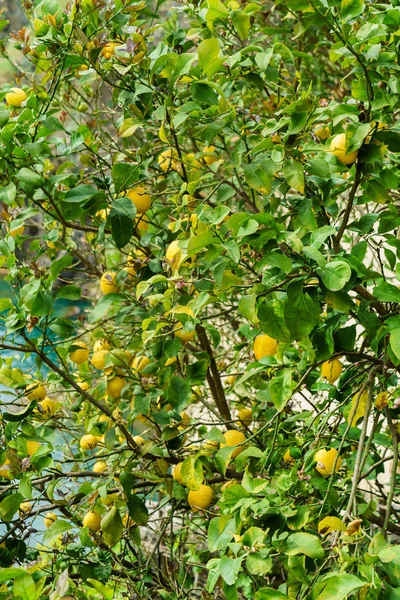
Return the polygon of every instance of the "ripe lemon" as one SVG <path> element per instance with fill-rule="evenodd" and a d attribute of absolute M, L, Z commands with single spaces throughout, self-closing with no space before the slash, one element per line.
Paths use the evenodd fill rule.
<path fill-rule="evenodd" d="M 182 331 L 183 327 L 182 324 L 179 324 L 174 327 L 174 335 L 183 342 L 185 343 L 189 342 L 193 340 L 195 336 L 195 331 L 191 331 L 185 332 Z"/>
<path fill-rule="evenodd" d="M 229 375 L 226 380 L 228 385 L 230 385 L 232 386 L 235 382 L 237 378 L 237 376 L 235 375 Z"/>
<path fill-rule="evenodd" d="M 286 463 L 290 464 L 294 464 L 295 463 L 295 459 L 291 456 L 290 451 L 290 449 L 287 449 L 283 457 L 283 459 Z"/>
<path fill-rule="evenodd" d="M 57 404 L 54 400 L 46 396 L 41 402 L 38 402 L 38 406 L 40 406 L 42 410 L 43 413 L 47 413 L 49 415 L 53 415 L 56 413 L 58 405 Z"/>
<path fill-rule="evenodd" d="M 332 448 L 328 451 L 324 448 L 317 451 L 314 456 L 314 460 L 317 464 L 315 468 L 320 474 L 324 476 L 328 476 L 332 474 L 335 460 L 338 454 L 337 449 Z M 340 469 L 342 464 L 342 460 L 339 455 L 337 460 L 335 469 L 336 473 Z"/>
<path fill-rule="evenodd" d="M 44 519 L 44 524 L 46 528 L 48 528 L 56 521 L 58 517 L 57 516 L 54 512 L 49 512 L 45 514 Z"/>
<path fill-rule="evenodd" d="M 216 162 L 218 161 L 218 157 L 215 154 L 215 147 L 211 145 L 212 146 L 207 146 L 203 148 L 203 151 L 204 155 L 202 159 L 207 165 L 211 165 Z"/>
<path fill-rule="evenodd" d="M 33 440 L 30 440 L 26 442 L 27 448 L 27 452 L 28 456 L 32 456 L 39 448 L 42 445 L 38 442 Z"/>
<path fill-rule="evenodd" d="M 20 235 L 23 235 L 25 229 L 24 225 L 21 226 L 11 230 L 9 232 L 12 237 L 15 238 Z"/>
<path fill-rule="evenodd" d="M 336 358 L 324 362 L 321 367 L 321 376 L 326 379 L 327 379 L 330 384 L 333 384 L 340 376 L 342 372 L 342 363 Z"/>
<path fill-rule="evenodd" d="M 114 54 L 115 56 L 115 49 L 119 44 L 115 42 L 108 42 L 102 49 L 101 54 L 102 52 L 103 57 L 107 59 L 108 61 Z"/>
<path fill-rule="evenodd" d="M 22 502 L 19 506 L 19 510 L 23 513 L 29 513 L 32 507 L 31 503 L 27 501 L 24 501 L 26 502 Z"/>
<path fill-rule="evenodd" d="M 108 467 L 106 462 L 102 461 L 97 461 L 93 466 L 92 471 L 95 473 L 102 473 L 106 471 Z"/>
<path fill-rule="evenodd" d="M 0 478 L 12 480 L 10 479 L 13 479 L 13 473 L 12 475 L 11 464 L 10 462 L 7 458 L 4 463 L 0 467 Z"/>
<path fill-rule="evenodd" d="M 194 512 L 197 512 L 199 510 L 205 510 L 209 508 L 213 502 L 213 491 L 211 487 L 207 485 L 201 484 L 199 490 L 195 491 L 191 490 L 188 495 L 188 503 Z"/>
<path fill-rule="evenodd" d="M 172 474 L 174 480 L 178 482 L 179 484 L 184 485 L 184 483 L 181 476 L 182 462 L 179 462 L 175 467 Z"/>
<path fill-rule="evenodd" d="M 137 214 L 142 215 L 150 208 L 152 200 L 150 195 L 146 193 L 145 189 L 139 186 L 131 189 L 127 191 L 126 196 L 130 198 L 133 203 L 136 207 Z"/>
<path fill-rule="evenodd" d="M 220 446 L 222 448 L 226 446 L 231 447 L 236 446 L 243 443 L 246 439 L 245 435 L 241 432 L 236 430 L 229 430 L 223 434 L 226 443 L 221 443 Z M 243 445 L 232 452 L 231 458 L 233 459 L 237 456 L 245 449 Z"/>
<path fill-rule="evenodd" d="M 100 282 L 100 288 L 103 294 L 105 295 L 113 293 L 118 293 L 119 287 L 115 284 L 116 276 L 116 272 L 107 272 L 102 275 Z"/>
<path fill-rule="evenodd" d="M 314 133 L 320 140 L 325 140 L 329 138 L 330 136 L 330 130 L 328 126 L 322 126 L 317 129 L 316 129 Z"/>
<path fill-rule="evenodd" d="M 103 339 L 96 340 L 93 347 L 93 352 L 97 352 L 101 350 L 109 350 L 111 346 L 109 342 L 107 340 Z"/>
<path fill-rule="evenodd" d="M 91 360 L 91 362 L 95 368 L 99 370 L 103 370 L 105 367 L 105 363 L 107 355 L 108 357 L 109 351 L 107 350 L 100 350 L 98 351 L 93 353 Z"/>
<path fill-rule="evenodd" d="M 240 420 L 241 421 L 246 424 L 251 424 L 252 420 L 252 409 L 250 408 L 241 408 L 237 413 L 237 415 Z"/>
<path fill-rule="evenodd" d="M 35 382 L 30 384 L 26 387 L 25 395 L 30 399 L 28 400 L 43 400 L 46 396 L 46 388 L 39 382 Z"/>
<path fill-rule="evenodd" d="M 145 443 L 145 439 L 142 437 L 138 435 L 137 436 L 133 436 L 133 438 L 132 438 L 137 445 L 140 446 L 144 444 Z M 124 437 L 123 439 L 125 439 Z"/>
<path fill-rule="evenodd" d="M 166 172 L 171 169 L 178 170 L 179 164 L 177 161 L 178 155 L 175 149 L 168 148 L 159 155 L 157 160 L 160 167 L 163 172 Z"/>
<path fill-rule="evenodd" d="M 79 444 L 81 449 L 85 451 L 93 449 L 98 445 L 99 441 L 98 437 L 91 434 L 85 434 L 85 435 L 81 437 Z"/>
<path fill-rule="evenodd" d="M 5 99 L 8 105 L 15 107 L 21 107 L 22 103 L 27 99 L 27 95 L 22 89 L 17 87 L 13 87 L 11 92 L 10 92 L 5 95 Z"/>
<path fill-rule="evenodd" d="M 107 381 L 106 391 L 108 395 L 115 399 L 120 397 L 121 392 L 123 388 L 124 388 L 126 384 L 126 380 L 118 375 Z"/>
<path fill-rule="evenodd" d="M 135 218 L 135 221 L 134 221 L 136 229 L 138 230 L 140 236 L 148 230 L 149 225 L 149 221 L 146 215 L 141 215 L 139 218 Z"/>
<path fill-rule="evenodd" d="M 337 157 L 337 158 L 342 164 L 347 165 L 354 163 L 357 158 L 358 154 L 358 149 L 346 155 L 346 136 L 344 132 L 335 136 L 331 141 L 330 145 L 330 149 L 331 153 Z"/>
<path fill-rule="evenodd" d="M 76 364 L 82 364 L 88 360 L 89 356 L 89 350 L 87 345 L 83 342 L 73 342 L 73 345 L 79 347 L 71 352 L 70 352 L 69 356 L 70 360 Z"/>
<path fill-rule="evenodd" d="M 96 532 L 100 530 L 101 526 L 101 516 L 100 514 L 93 511 L 89 511 L 84 517 L 82 522 L 84 527 L 88 527 L 91 531 Z"/>
<path fill-rule="evenodd" d="M 274 356 L 276 353 L 278 345 L 278 341 L 266 334 L 261 334 L 255 338 L 254 342 L 253 347 L 254 354 L 257 361 L 261 359 L 266 356 Z"/>
<path fill-rule="evenodd" d="M 172 263 L 173 264 L 178 265 L 182 259 L 183 253 L 178 244 L 178 240 L 174 240 L 174 241 L 170 243 L 166 251 L 166 259 Z"/>
<path fill-rule="evenodd" d="M 138 356 L 133 359 L 132 364 L 132 366 L 131 364 L 133 370 L 137 371 L 137 373 L 141 373 L 145 368 L 147 365 L 151 364 L 151 360 L 149 357 L 145 356 Z"/>

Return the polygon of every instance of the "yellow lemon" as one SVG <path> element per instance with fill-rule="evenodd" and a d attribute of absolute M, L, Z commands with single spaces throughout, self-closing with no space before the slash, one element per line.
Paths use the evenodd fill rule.
<path fill-rule="evenodd" d="M 146 193 L 145 189 L 142 187 L 137 187 L 131 189 L 127 191 L 126 196 L 130 198 L 133 203 L 136 207 L 137 214 L 142 215 L 150 208 L 152 200 L 150 195 Z"/>
<path fill-rule="evenodd" d="M 56 413 L 58 404 L 52 399 L 46 396 L 41 402 L 38 402 L 38 406 L 40 406 L 42 410 L 43 413 L 47 413 L 49 415 L 53 415 Z"/>
<path fill-rule="evenodd" d="M 251 424 L 252 420 L 252 409 L 250 408 L 243 408 L 239 410 L 238 409 L 237 415 L 240 421 L 241 421 L 246 424 Z"/>
<path fill-rule="evenodd" d="M 329 449 L 331 450 L 321 449 L 316 452 L 314 456 L 314 460 L 317 464 L 315 468 L 320 474 L 324 476 L 328 476 L 332 474 L 335 460 L 338 455 L 335 471 L 338 472 L 342 464 L 342 460 L 338 454 L 337 450 L 333 448 Z"/>
<path fill-rule="evenodd" d="M 207 485 L 201 484 L 199 490 L 195 491 L 191 490 L 188 495 L 188 503 L 194 512 L 197 512 L 199 510 L 205 510 L 209 508 L 213 502 L 213 491 L 211 487 Z"/>
<path fill-rule="evenodd" d="M 109 351 L 107 350 L 100 350 L 98 351 L 93 353 L 91 360 L 91 362 L 95 368 L 99 370 L 103 370 L 105 367 L 105 363 L 107 355 L 108 357 Z"/>
<path fill-rule="evenodd" d="M 118 293 L 119 287 L 115 284 L 116 276 L 116 272 L 107 272 L 102 275 L 100 282 L 100 288 L 103 294 L 107 295 L 113 293 Z"/>
<path fill-rule="evenodd" d="M 179 483 L 179 484 L 184 485 L 184 483 L 181 476 L 182 462 L 180 462 L 175 466 L 173 471 L 172 473 L 173 479 Z"/>
<path fill-rule="evenodd" d="M 23 235 L 25 229 L 24 225 L 21 226 L 11 230 L 10 233 L 10 235 L 14 238 L 15 238 L 20 235 Z"/>
<path fill-rule="evenodd" d="M 171 169 L 178 170 L 178 165 L 177 160 L 178 156 L 175 149 L 168 148 L 168 149 L 162 152 L 158 157 L 158 163 L 162 171 L 166 172 Z"/>
<path fill-rule="evenodd" d="M 99 513 L 92 511 L 87 512 L 84 517 L 82 522 L 84 527 L 88 527 L 91 531 L 96 532 L 100 530 L 101 526 L 101 516 Z"/>
<path fill-rule="evenodd" d="M 203 152 L 204 156 L 203 155 L 202 159 L 207 165 L 211 165 L 217 161 L 218 161 L 218 157 L 215 154 L 215 147 L 211 145 L 212 146 L 207 146 L 203 148 Z"/>
<path fill-rule="evenodd" d="M 290 464 L 294 464 L 295 463 L 295 459 L 291 456 L 290 451 L 290 449 L 287 449 L 283 457 L 283 459 L 286 463 Z"/>
<path fill-rule="evenodd" d="M 257 361 L 261 360 L 264 356 L 274 356 L 276 353 L 278 345 L 278 341 L 266 334 L 261 334 L 256 337 L 254 341 L 253 348 L 254 354 Z"/>
<path fill-rule="evenodd" d="M 189 342 L 193 340 L 195 336 L 195 331 L 191 331 L 185 332 L 182 331 L 183 327 L 182 324 L 179 324 L 174 327 L 174 335 L 183 342 L 185 343 Z"/>
<path fill-rule="evenodd" d="M 31 503 L 27 501 L 24 501 L 26 502 L 22 502 L 19 506 L 19 510 L 23 513 L 29 513 L 32 507 Z"/>
<path fill-rule="evenodd" d="M 340 376 L 342 372 L 342 363 L 336 358 L 324 362 L 321 367 L 321 376 L 326 379 L 327 379 L 330 384 L 333 384 Z"/>
<path fill-rule="evenodd" d="M 49 528 L 57 519 L 57 515 L 53 512 L 49 512 L 45 514 L 44 519 L 44 524 L 46 528 Z"/>
<path fill-rule="evenodd" d="M 31 440 L 30 440 L 26 442 L 27 448 L 27 452 L 28 456 L 32 456 L 39 448 L 41 445 L 39 442 Z"/>
<path fill-rule="evenodd" d="M 0 467 L 0 478 L 12 480 L 13 478 L 10 461 L 7 458 L 4 463 Z"/>
<path fill-rule="evenodd" d="M 149 225 L 149 221 L 145 214 L 140 216 L 140 217 L 135 218 L 135 225 L 138 231 L 140 236 L 145 232 L 148 230 Z"/>
<path fill-rule="evenodd" d="M 337 157 L 337 158 L 342 164 L 347 165 L 354 163 L 357 158 L 358 154 L 358 149 L 346 155 L 346 136 L 344 132 L 335 136 L 331 141 L 330 145 L 330 149 L 331 153 Z"/>
<path fill-rule="evenodd" d="M 245 435 L 241 432 L 236 430 L 229 430 L 223 434 L 225 439 L 225 443 L 221 443 L 220 446 L 222 448 L 226 446 L 233 447 L 243 443 L 246 439 Z M 231 458 L 233 459 L 237 456 L 244 450 L 244 446 L 242 445 L 232 452 Z"/>
<path fill-rule="evenodd" d="M 314 133 L 320 140 L 325 140 L 329 138 L 330 136 L 330 130 L 328 126 L 322 126 L 317 129 L 316 129 Z"/>
<path fill-rule="evenodd" d="M 119 496 L 119 493 L 110 493 L 112 494 L 107 494 L 107 496 L 103 498 L 100 498 L 101 503 L 106 506 L 109 506 L 115 502 L 116 502 Z"/>
<path fill-rule="evenodd" d="M 237 376 L 235 375 L 229 375 L 226 379 L 227 383 L 232 386 L 235 382 L 237 378 Z"/>
<path fill-rule="evenodd" d="M 98 445 L 99 441 L 98 437 L 91 434 L 85 434 L 85 435 L 81 437 L 79 444 L 81 449 L 85 451 L 93 449 Z"/>
<path fill-rule="evenodd" d="M 106 390 L 108 395 L 115 399 L 120 397 L 121 392 L 123 388 L 124 388 L 126 384 L 126 380 L 123 378 L 119 376 L 115 376 L 107 382 Z"/>
<path fill-rule="evenodd" d="M 83 342 L 74 341 L 73 346 L 79 347 L 71 352 L 70 352 L 69 356 L 70 360 L 76 364 L 82 364 L 88 360 L 89 356 L 89 350 L 86 344 Z"/>
<path fill-rule="evenodd" d="M 109 342 L 107 340 L 103 339 L 96 340 L 93 347 L 93 351 L 96 352 L 103 350 L 109 350 L 111 346 Z"/>
<path fill-rule="evenodd" d="M 5 95 L 5 99 L 8 105 L 15 107 L 21 107 L 22 103 L 27 99 L 27 95 L 22 89 L 17 87 L 13 87 L 11 92 L 10 92 Z"/>
<path fill-rule="evenodd" d="M 115 48 L 120 45 L 119 44 L 114 42 L 109 42 L 103 47 L 101 52 L 104 58 L 109 59 L 114 55 L 115 55 Z"/>
<path fill-rule="evenodd" d="M 26 387 L 25 395 L 31 400 L 43 400 L 46 396 L 46 388 L 39 382 L 35 382 L 30 384 Z"/>
<path fill-rule="evenodd" d="M 149 357 L 145 356 L 138 356 L 133 359 L 132 364 L 132 369 L 139 373 L 141 373 L 145 368 L 147 365 L 151 364 L 151 360 Z"/>
<path fill-rule="evenodd" d="M 142 437 L 138 435 L 137 436 L 133 436 L 133 438 L 132 438 L 137 445 L 139 446 L 144 444 L 145 443 L 145 439 Z"/>
<path fill-rule="evenodd" d="M 97 461 L 93 466 L 92 471 L 95 473 L 102 473 L 106 471 L 108 467 L 106 462 L 102 461 Z"/>

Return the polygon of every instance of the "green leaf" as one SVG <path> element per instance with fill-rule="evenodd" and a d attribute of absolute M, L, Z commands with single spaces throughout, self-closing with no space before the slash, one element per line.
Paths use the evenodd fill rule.
<path fill-rule="evenodd" d="M 273 402 L 277 411 L 280 412 L 284 409 L 287 403 L 290 399 L 292 395 L 292 373 L 291 369 L 285 369 L 281 374 L 275 377 L 270 381 L 269 386 L 269 390 L 272 402 Z"/>
<path fill-rule="evenodd" d="M 305 184 L 304 171 L 303 166 L 301 162 L 292 158 L 292 159 L 285 161 L 283 167 L 283 173 L 288 185 L 294 189 L 304 195 Z"/>
<path fill-rule="evenodd" d="M 177 376 L 173 376 L 170 381 L 166 391 L 166 396 L 174 408 L 177 412 L 181 412 L 190 402 L 192 398 L 192 393 L 190 385 L 187 381 Z"/>
<path fill-rule="evenodd" d="M 0 298 L 0 314 L 5 311 L 10 310 L 13 306 L 13 304 L 10 298 Z"/>
<path fill-rule="evenodd" d="M 373 294 L 379 301 L 384 302 L 389 302 L 400 303 L 400 289 L 396 286 L 387 282 L 383 282 L 376 286 L 373 290 Z"/>
<path fill-rule="evenodd" d="M 112 236 L 117 248 L 122 248 L 129 242 L 133 234 L 133 220 L 136 214 L 136 208 L 132 201 L 127 197 L 115 199 L 112 205 L 109 217 L 111 225 Z"/>
<path fill-rule="evenodd" d="M 388 146 L 388 149 L 392 152 L 400 152 L 400 131 L 390 130 L 392 131 L 378 131 L 374 134 L 374 138 Z"/>
<path fill-rule="evenodd" d="M 118 308 L 120 302 L 124 300 L 124 296 L 120 294 L 112 293 L 114 294 L 108 294 L 102 297 L 96 305 L 90 314 L 89 323 L 94 323 L 100 319 L 108 312 L 110 308 Z"/>
<path fill-rule="evenodd" d="M 208 230 L 200 234 L 191 237 L 188 244 L 187 251 L 188 256 L 192 256 L 197 253 L 208 247 L 209 245 L 214 244 L 221 244 L 220 240 L 210 231 Z"/>
<path fill-rule="evenodd" d="M 0 569 L 0 582 L 1 584 L 7 581 L 9 581 L 16 578 L 23 577 L 26 573 L 26 569 L 19 568 L 15 567 L 9 567 L 11 568 Z"/>
<path fill-rule="evenodd" d="M 207 73 L 213 63 L 219 59 L 220 52 L 220 48 L 219 44 L 218 39 L 214 38 L 210 38 L 202 41 L 199 45 L 197 50 L 198 58 L 198 63 L 203 73 Z"/>
<path fill-rule="evenodd" d="M 395 328 L 390 334 L 389 341 L 391 349 L 397 358 L 400 360 L 400 328 Z"/>
<path fill-rule="evenodd" d="M 44 533 L 43 538 L 43 542 L 47 542 L 51 540 L 72 529 L 73 525 L 65 520 L 57 519 L 52 524 Z"/>
<path fill-rule="evenodd" d="M 264 170 L 263 166 L 259 163 L 254 162 L 249 164 L 243 164 L 242 166 L 245 177 L 248 184 L 251 188 L 257 190 L 262 190 L 264 194 L 270 192 L 271 186 L 272 176 Z"/>
<path fill-rule="evenodd" d="M 183 481 L 185 486 L 190 490 L 196 491 L 200 489 L 200 485 L 203 483 L 204 477 L 203 468 L 200 460 L 198 455 L 190 455 L 183 461 L 181 471 L 181 477 Z"/>
<path fill-rule="evenodd" d="M 287 537 L 285 554 L 289 556 L 294 556 L 299 554 L 303 554 L 314 559 L 320 559 L 324 558 L 324 551 L 319 538 L 314 535 L 306 533 L 294 533 Z"/>
<path fill-rule="evenodd" d="M 364 582 L 354 575 L 341 572 L 342 573 L 330 573 L 327 575 L 315 585 L 314 596 L 317 600 L 344 600 L 351 594 L 365 585 L 365 580 Z"/>
<path fill-rule="evenodd" d="M 30 169 L 26 168 L 21 168 L 16 175 L 16 179 L 21 182 L 37 188 L 43 185 L 44 181 L 43 177 L 39 174 Z"/>
<path fill-rule="evenodd" d="M 123 533 L 123 526 L 120 514 L 117 507 L 113 506 L 104 516 L 101 521 L 101 529 L 103 537 L 107 545 L 112 548 L 121 538 Z"/>
<path fill-rule="evenodd" d="M 137 166 L 129 163 L 117 162 L 112 168 L 111 172 L 114 185 L 115 191 L 118 194 L 123 190 L 129 189 L 132 185 L 134 183 L 138 180 L 140 172 Z"/>
<path fill-rule="evenodd" d="M 236 582 L 241 566 L 244 557 L 232 558 L 227 556 L 223 556 L 220 561 L 219 566 L 219 570 L 220 574 L 224 580 L 228 585 L 232 585 Z"/>
<path fill-rule="evenodd" d="M 54 282 L 58 278 L 59 274 L 69 266 L 73 263 L 73 257 L 70 255 L 66 255 L 52 262 L 50 266 L 50 270 L 51 278 Z"/>
<path fill-rule="evenodd" d="M 84 204 L 88 200 L 98 193 L 98 191 L 94 186 L 87 184 L 82 184 L 72 189 L 67 191 L 64 195 L 63 200 L 69 203 L 75 203 Z"/>
<path fill-rule="evenodd" d="M 35 582 L 30 574 L 26 573 L 23 576 L 17 577 L 14 580 L 13 590 L 15 597 L 20 598 L 23 600 L 36 600 L 37 596 L 36 591 L 36 586 Z"/>
<path fill-rule="evenodd" d="M 272 588 L 261 588 L 255 593 L 254 600 L 289 600 L 288 596 L 287 596 L 281 592 Z"/>
<path fill-rule="evenodd" d="M 364 0 L 341 0 L 341 15 L 342 21 L 346 22 L 356 17 L 361 15 L 364 9 Z"/>
<path fill-rule="evenodd" d="M 194 101 L 203 104 L 210 106 L 214 105 L 218 105 L 218 96 L 212 87 L 205 83 L 194 83 L 191 87 L 192 96 Z"/>
<path fill-rule="evenodd" d="M 108 587 L 99 581 L 91 578 L 86 579 L 95 589 L 101 596 L 107 600 L 111 600 L 115 597 L 114 590 L 113 588 Z"/>
<path fill-rule="evenodd" d="M 14 516 L 17 512 L 21 503 L 25 498 L 19 493 L 13 493 L 4 498 L 0 503 L 0 518 L 5 522 L 11 522 Z"/>
<path fill-rule="evenodd" d="M 208 548 L 210 552 L 214 552 L 225 549 L 235 533 L 236 533 L 236 526 L 235 519 L 230 516 L 232 515 L 223 515 L 223 516 L 211 519 L 208 529 Z"/>
<path fill-rule="evenodd" d="M 303 282 L 297 281 L 290 284 L 287 289 L 288 298 L 285 304 L 284 312 L 286 324 L 290 332 L 292 339 L 300 340 L 309 335 L 317 323 L 319 318 L 319 308 L 314 303 L 308 293 L 303 293 Z"/>
<path fill-rule="evenodd" d="M 227 17 L 229 13 L 228 9 L 224 5 L 220 0 L 207 0 L 208 9 L 206 15 L 206 19 L 212 31 L 213 22 L 218 19 L 222 19 Z"/>
<path fill-rule="evenodd" d="M 4 204 L 10 205 L 14 202 L 16 195 L 16 188 L 15 184 L 11 182 L 8 186 L 0 187 L 0 201 L 6 203 Z"/>
<path fill-rule="evenodd" d="M 134 494 L 128 497 L 127 505 L 130 517 L 132 518 L 134 522 L 141 526 L 147 525 L 149 516 L 147 508 L 145 504 L 141 498 Z"/>
<path fill-rule="evenodd" d="M 333 260 L 327 264 L 324 269 L 317 268 L 317 273 L 321 278 L 326 288 L 332 291 L 340 291 L 351 278 L 351 268 L 349 264 L 342 260 Z"/>
<path fill-rule="evenodd" d="M 286 324 L 284 315 L 285 309 L 285 303 L 276 298 L 273 298 L 263 301 L 259 307 L 258 312 L 259 325 L 262 331 L 278 341 L 285 342 L 291 341 L 291 334 Z"/>
<path fill-rule="evenodd" d="M 242 297 L 239 302 L 238 308 L 240 313 L 244 315 L 252 324 L 257 324 L 259 320 L 257 316 L 256 307 L 256 293 L 252 293 Z"/>
<path fill-rule="evenodd" d="M 250 574 L 255 575 L 262 576 L 266 574 L 272 570 L 272 558 L 263 556 L 261 552 L 254 552 L 247 556 L 246 563 L 246 567 Z"/>
<path fill-rule="evenodd" d="M 234 27 L 237 32 L 240 39 L 245 41 L 248 36 L 250 29 L 250 17 L 243 11 L 233 11 L 231 19 L 232 19 L 232 23 Z"/>

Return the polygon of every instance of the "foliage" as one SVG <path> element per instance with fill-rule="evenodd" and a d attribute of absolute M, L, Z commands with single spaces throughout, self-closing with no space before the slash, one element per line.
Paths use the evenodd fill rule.
<path fill-rule="evenodd" d="M 353 0 L 291 0 L 275 2 L 220 0 L 148 4 L 140 0 L 73 0 L 63 9 L 55 0 L 37 0 L 26 8 L 30 24 L 12 38 L 23 56 L 13 82 L 2 85 L 0 117 L 0 199 L 3 207 L 0 264 L 13 296 L 1 299 L 0 382 L 14 393 L 3 396 L 0 483 L 1 546 L 0 597 L 33 600 L 44 598 L 227 598 L 338 600 L 353 596 L 364 600 L 400 598 L 399 514 L 394 500 L 398 491 L 398 375 L 400 364 L 399 218 L 400 87 L 398 71 L 400 10 L 396 0 L 383 4 Z M 256 360 L 252 348 L 257 335 L 261 341 Z"/>

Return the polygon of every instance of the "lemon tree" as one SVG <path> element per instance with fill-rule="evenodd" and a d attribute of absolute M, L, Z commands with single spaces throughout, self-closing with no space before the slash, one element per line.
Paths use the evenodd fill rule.
<path fill-rule="evenodd" d="M 328 3 L 317 0 L 277 2 L 218 0 L 146 3 L 140 0 L 39 0 L 25 3 L 26 28 L 3 36 L 0 51 L 15 71 L 0 87 L 0 194 L 1 210 L 0 385 L 0 600 L 161 598 L 344 600 L 348 598 L 392 600 L 400 596 L 398 437 L 400 347 L 399 190 L 400 125 L 399 42 L 400 9 L 396 0 L 381 5 L 357 0 Z"/>

